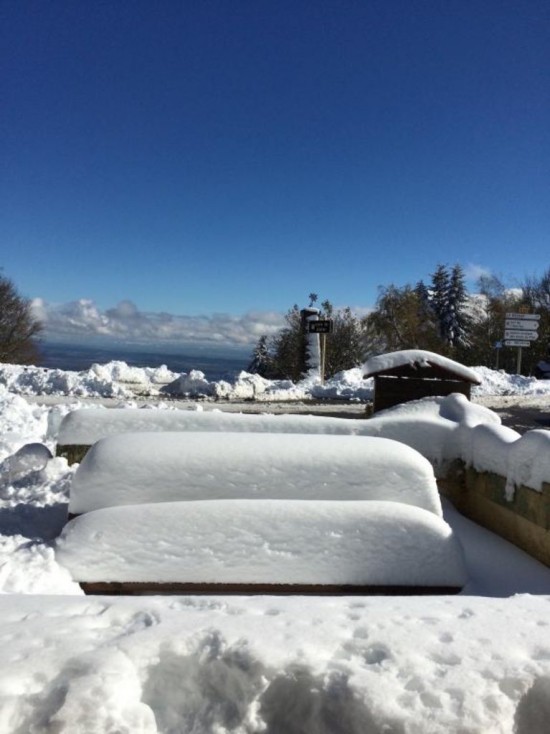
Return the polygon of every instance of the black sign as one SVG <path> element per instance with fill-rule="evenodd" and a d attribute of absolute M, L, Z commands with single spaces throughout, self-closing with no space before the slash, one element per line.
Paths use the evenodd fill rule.
<path fill-rule="evenodd" d="M 321 334 L 332 333 L 333 329 L 333 319 L 325 319 L 323 320 L 313 320 L 308 322 L 308 329 L 309 333 L 316 333 Z"/>

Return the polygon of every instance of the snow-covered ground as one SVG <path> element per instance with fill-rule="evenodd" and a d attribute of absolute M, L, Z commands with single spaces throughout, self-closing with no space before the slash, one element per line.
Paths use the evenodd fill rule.
<path fill-rule="evenodd" d="M 60 458 L 48 459 L 44 446 L 53 452 L 61 418 L 89 396 L 110 396 L 133 406 L 138 392 L 153 399 L 159 387 L 181 379 L 162 371 L 135 371 L 117 362 L 86 373 L 64 373 L 3 365 L 0 373 L 0 421 L 0 658 L 0 734 L 116 734 L 186 733 L 362 734 L 366 732 L 547 733 L 550 714 L 550 570 L 499 538 L 463 518 L 446 502 L 444 516 L 462 542 L 469 581 L 460 596 L 415 598 L 395 597 L 138 597 L 132 598 L 84 597 L 66 569 L 57 563 L 51 543 L 65 522 L 70 483 L 75 470 Z M 260 378 L 241 376 L 224 398 L 261 384 L 271 400 L 281 392 L 304 401 L 320 395 L 366 400 L 372 387 L 354 370 L 320 387 L 307 382 L 297 386 L 264 385 Z M 550 405 L 550 383 L 477 369 L 483 380 L 484 400 L 529 398 Z M 42 405 L 42 395 L 55 395 L 54 404 Z"/>
<path fill-rule="evenodd" d="M 123 362 L 114 361 L 103 365 L 95 364 L 87 371 L 75 372 L 29 366 L 0 364 L 0 385 L 5 385 L 10 391 L 27 396 L 72 396 L 80 398 L 108 398 L 131 399 L 137 397 L 155 397 L 164 396 L 237 400 L 280 401 L 318 399 L 346 399 L 354 401 L 371 400 L 373 392 L 373 379 L 363 379 L 364 369 L 359 367 L 339 373 L 321 385 L 316 374 L 296 384 L 286 380 L 267 380 L 257 375 L 241 372 L 233 382 L 208 380 L 203 373 L 197 370 L 181 374 L 173 373 L 165 366 L 154 368 L 131 367 Z M 550 400 L 550 381 L 510 374 L 483 367 L 463 368 L 466 375 L 477 374 L 482 382 L 473 388 L 473 397 L 518 396 Z"/>

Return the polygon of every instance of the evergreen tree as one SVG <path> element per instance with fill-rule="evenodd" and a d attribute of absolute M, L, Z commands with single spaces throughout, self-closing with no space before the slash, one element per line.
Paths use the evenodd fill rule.
<path fill-rule="evenodd" d="M 269 377 L 272 367 L 272 358 L 269 352 L 268 342 L 268 338 L 266 335 L 262 335 L 259 339 L 253 353 L 251 361 L 247 368 L 247 372 L 254 374 L 258 374 L 263 377 Z"/>
<path fill-rule="evenodd" d="M 464 280 L 464 272 L 459 264 L 455 264 L 451 271 L 449 282 L 447 302 L 447 313 L 445 321 L 447 329 L 446 340 L 451 347 L 467 347 L 469 344 L 469 333 L 471 326 L 471 319 L 468 314 L 467 309 L 468 298 Z"/>
<path fill-rule="evenodd" d="M 302 356 L 304 348 L 305 336 L 302 330 L 302 323 L 300 310 L 296 304 L 284 315 L 287 325 L 276 335 L 271 339 L 270 350 L 272 357 L 272 377 L 279 379 L 289 379 L 297 382 L 302 376 Z"/>
<path fill-rule="evenodd" d="M 449 338 L 452 319 L 449 304 L 449 273 L 447 267 L 440 264 L 432 275 L 432 285 L 430 293 L 430 305 L 435 318 L 440 339 L 446 344 L 450 344 L 451 340 Z"/>

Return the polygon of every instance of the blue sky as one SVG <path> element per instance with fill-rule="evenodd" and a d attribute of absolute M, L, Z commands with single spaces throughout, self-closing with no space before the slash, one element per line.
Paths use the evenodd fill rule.
<path fill-rule="evenodd" d="M 176 315 L 217 331 L 220 342 L 229 323 L 271 324 L 293 303 L 305 303 L 311 290 L 341 306 L 372 307 L 379 285 L 402 284 L 429 277 L 439 262 L 496 272 L 511 284 L 549 267 L 550 5 L 543 1 L 475 0 L 221 1 L 43 2 L 21 0 L 0 6 L 1 98 L 0 266 L 26 296 L 38 299 L 46 322 L 55 308 L 57 321 L 94 307 L 98 316 L 83 336 L 90 335 L 101 321 L 109 332 L 109 309 L 134 314 Z"/>

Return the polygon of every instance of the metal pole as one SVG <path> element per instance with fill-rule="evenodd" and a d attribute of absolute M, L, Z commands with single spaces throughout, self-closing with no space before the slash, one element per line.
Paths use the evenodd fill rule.
<path fill-rule="evenodd" d="M 518 347 L 517 364 L 517 374 L 520 375 L 521 373 L 522 352 L 522 347 Z"/>

